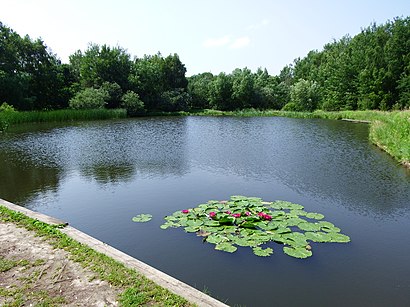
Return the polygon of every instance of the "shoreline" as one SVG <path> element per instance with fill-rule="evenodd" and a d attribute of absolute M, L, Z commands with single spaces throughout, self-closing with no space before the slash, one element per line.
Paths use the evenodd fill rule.
<path fill-rule="evenodd" d="M 166 290 L 171 293 L 165 296 L 172 294 L 178 296 L 188 301 L 190 304 L 177 304 L 174 306 L 191 306 L 191 304 L 197 306 L 208 306 L 223 307 L 227 305 L 196 289 L 159 270 L 108 245 L 78 230 L 67 223 L 58 219 L 36 212 L 30 210 L 7 201 L 0 199 L 0 209 L 5 208 L 9 211 L 23 215 L 23 218 L 31 219 L 34 224 L 40 222 L 50 226 L 54 227 L 57 232 L 64 236 L 66 236 L 76 244 L 84 245 L 98 255 L 102 255 L 105 262 L 110 262 L 114 261 L 116 266 L 125 266 L 128 270 L 132 270 L 146 278 L 151 282 L 164 289 L 164 290 L 159 289 L 160 293 Z M 20 227 L 21 226 L 10 218 L 12 223 Z M 68 250 L 58 246 L 57 249 Z M 87 252 L 87 257 L 91 257 Z M 30 232 L 34 229 L 28 229 Z M 23 228 L 28 228 L 23 225 Z M 47 238 L 46 242 L 50 241 Z M 25 243 L 30 244 L 30 242 Z M 70 254 L 70 249 L 68 251 Z"/>
<path fill-rule="evenodd" d="M 369 139 L 374 144 L 386 152 L 407 169 L 410 169 L 410 154 L 407 148 L 408 146 L 410 149 L 409 134 L 406 130 L 410 130 L 410 110 L 394 111 L 381 111 L 375 110 L 357 111 L 325 111 L 317 110 L 313 112 L 298 112 L 274 110 L 264 110 L 248 109 L 233 111 L 222 111 L 210 109 L 205 109 L 201 110 L 197 110 L 173 112 L 149 112 L 142 117 L 167 116 L 212 116 L 216 117 L 221 116 L 246 117 L 277 117 L 300 118 L 304 119 L 311 118 L 338 120 L 355 123 L 365 123 L 370 125 Z M 15 126 L 24 123 L 49 122 L 54 121 L 61 122 L 79 120 L 92 120 L 101 119 L 106 116 L 111 119 L 118 118 L 123 118 L 125 115 L 124 110 L 103 110 L 103 115 L 92 117 L 93 110 L 84 112 L 70 110 L 70 116 L 50 116 L 50 114 L 65 114 L 65 109 L 60 111 L 34 112 L 15 112 L 16 120 L 9 122 L 10 126 Z M 1 123 L 2 120 L 0 112 L 0 132 L 9 128 L 7 123 L 2 130 Z M 21 116 L 21 120 L 17 119 Z"/>

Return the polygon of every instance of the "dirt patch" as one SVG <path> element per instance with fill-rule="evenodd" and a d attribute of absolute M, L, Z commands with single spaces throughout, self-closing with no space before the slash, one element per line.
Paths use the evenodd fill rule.
<path fill-rule="evenodd" d="M 107 282 L 96 279 L 94 273 L 85 269 L 79 264 L 69 260 L 69 254 L 63 250 L 55 249 L 49 244 L 26 229 L 20 228 L 11 223 L 0 222 L 0 306 L 13 302 L 19 302 L 26 306 L 33 306 L 40 303 L 52 306 L 60 305 L 65 306 L 118 306 L 117 299 L 119 292 L 110 286 Z"/>

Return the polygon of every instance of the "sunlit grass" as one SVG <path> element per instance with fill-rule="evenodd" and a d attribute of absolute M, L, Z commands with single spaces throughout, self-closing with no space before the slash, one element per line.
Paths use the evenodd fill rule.
<path fill-rule="evenodd" d="M 405 112 L 395 113 L 383 119 L 374 121 L 370 129 L 370 140 L 374 143 L 394 157 L 400 162 L 409 166 L 410 166 L 410 111 L 403 111 Z"/>
<path fill-rule="evenodd" d="M 125 109 L 105 109 L 85 110 L 81 110 L 63 109 L 65 110 L 41 111 L 7 112 L 0 112 L 0 121 L 7 123 L 8 126 L 16 124 L 27 123 L 54 122 L 77 121 L 99 120 L 110 119 L 123 118 L 127 117 Z"/>

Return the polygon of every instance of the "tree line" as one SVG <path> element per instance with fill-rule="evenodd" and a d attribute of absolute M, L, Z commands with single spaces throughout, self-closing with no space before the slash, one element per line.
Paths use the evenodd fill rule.
<path fill-rule="evenodd" d="M 84 51 L 79 50 L 70 56 L 68 64 L 63 64 L 41 39 L 32 40 L 29 36 L 22 37 L 0 22 L 0 104 L 4 102 L 18 110 L 46 110 L 70 108 L 78 109 L 105 108 L 125 108 L 130 115 L 140 115 L 150 111 L 175 111 L 199 109 L 237 110 L 246 108 L 267 109 L 279 109 L 295 111 L 377 109 L 385 110 L 410 108 L 410 17 L 394 19 L 381 25 L 373 24 L 354 37 L 346 36 L 325 45 L 321 51 L 312 50 L 303 58 L 298 58 L 283 68 L 278 76 L 273 76 L 260 67 L 255 73 L 246 68 L 218 74 L 202 73 L 187 78 L 185 66 L 176 53 L 164 57 L 160 53 L 133 59 L 123 47 L 92 44 Z"/>

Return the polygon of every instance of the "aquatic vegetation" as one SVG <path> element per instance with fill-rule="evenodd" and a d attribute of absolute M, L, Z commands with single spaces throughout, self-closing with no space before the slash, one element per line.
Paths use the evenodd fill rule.
<path fill-rule="evenodd" d="M 125 109 L 107 109 L 85 110 L 76 110 L 66 109 L 64 110 L 43 111 L 5 112 L 0 112 L 0 130 L 6 130 L 10 126 L 25 123 L 55 122 L 83 121 L 94 120 L 102 120 L 111 119 L 126 118 L 127 114 Z"/>
<path fill-rule="evenodd" d="M 303 206 L 285 201 L 264 202 L 261 198 L 240 196 L 232 196 L 229 201 L 210 201 L 205 204 L 201 204 L 196 207 L 179 211 L 165 217 L 166 222 L 159 227 L 163 229 L 183 227 L 186 232 L 194 233 L 203 238 L 204 242 L 215 244 L 215 249 L 231 253 L 237 251 L 238 247 L 251 247 L 255 255 L 264 257 L 269 256 L 273 253 L 273 243 L 283 244 L 283 252 L 291 257 L 300 258 L 306 258 L 312 256 L 312 248 L 311 243 L 333 242 L 340 243 L 350 242 L 350 237 L 340 233 L 340 229 L 331 223 L 323 220 L 324 215 L 312 212 L 306 212 Z M 270 246 L 262 247 L 266 244 Z"/>
<path fill-rule="evenodd" d="M 132 221 L 137 222 L 147 222 L 151 220 L 152 219 L 152 215 L 150 214 L 140 214 L 132 218 Z"/>

